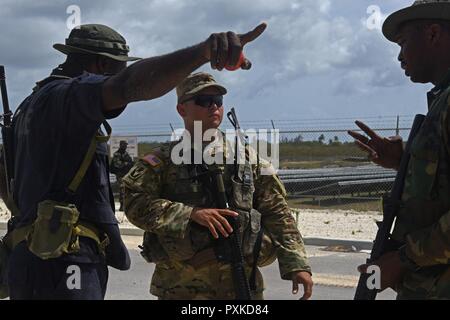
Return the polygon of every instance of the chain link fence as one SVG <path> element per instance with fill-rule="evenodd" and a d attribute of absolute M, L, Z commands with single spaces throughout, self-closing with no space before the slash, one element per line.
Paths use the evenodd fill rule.
<path fill-rule="evenodd" d="M 359 131 L 354 122 L 355 118 L 293 120 L 241 121 L 241 128 L 246 129 L 275 129 L 279 130 L 280 143 L 279 148 L 279 175 L 286 188 L 290 205 L 296 208 L 340 209 L 362 211 L 381 211 L 381 197 L 390 191 L 395 177 L 395 171 L 381 168 L 370 163 L 365 153 L 360 151 L 346 131 L 351 130 Z M 152 124 L 138 126 L 114 126 L 113 133 L 117 136 L 138 137 L 138 149 L 139 157 L 148 154 L 155 147 L 162 143 L 170 141 L 172 133 L 175 129 L 182 128 L 182 123 Z M 400 135 L 406 141 L 414 116 L 410 116 L 374 117 L 367 117 L 360 119 L 382 136 Z M 114 176 L 110 175 L 114 190 L 118 191 Z M 231 125 L 224 123 L 222 129 L 232 129 Z"/>
<path fill-rule="evenodd" d="M 280 143 L 279 148 L 279 169 L 278 173 L 286 189 L 289 203 L 292 208 L 298 208 L 367 211 L 381 211 L 381 198 L 391 190 L 397 172 L 376 166 L 369 162 L 366 154 L 357 147 L 346 131 L 351 130 L 361 132 L 354 123 L 355 118 L 333 119 L 241 121 L 241 127 L 245 129 L 252 129 L 279 130 Z M 140 126 L 114 126 L 113 131 L 114 135 L 124 137 L 137 137 L 139 157 L 145 155 L 162 143 L 170 141 L 173 131 L 182 127 L 182 123 L 169 123 L 167 124 L 152 124 Z M 411 115 L 385 117 L 364 117 L 360 119 L 380 135 L 386 137 L 400 135 L 406 142 L 414 117 Z M 115 177 L 111 175 L 114 193 L 118 193 L 118 188 Z M 232 129 L 230 125 L 225 124 L 221 129 Z"/>
<path fill-rule="evenodd" d="M 336 119 L 276 120 L 252 121 L 242 121 L 240 126 L 244 129 L 279 129 L 280 142 L 279 147 L 279 175 L 286 188 L 290 205 L 298 208 L 337 209 L 361 211 L 381 211 L 381 199 L 383 195 L 389 192 L 392 187 L 396 171 L 382 168 L 369 162 L 366 154 L 357 147 L 346 131 L 350 130 L 361 131 L 354 123 L 355 118 L 342 118 Z M 172 130 L 183 127 L 181 123 L 170 123 L 141 126 L 119 126 L 114 128 L 115 134 L 120 136 L 129 135 L 138 137 L 140 156 L 147 154 L 160 143 L 170 141 Z M 382 136 L 388 137 L 398 135 L 407 139 L 413 120 L 412 116 L 372 117 L 365 117 L 360 119 Z M 232 129 L 225 122 L 221 129 Z"/>
<path fill-rule="evenodd" d="M 347 130 L 353 130 L 362 133 L 356 125 L 343 122 L 317 123 L 311 122 L 311 128 L 296 130 L 280 130 L 280 169 L 278 173 L 285 186 L 292 207 L 302 208 L 337 209 L 361 211 L 382 211 L 381 198 L 391 190 L 396 174 L 394 170 L 385 169 L 371 163 L 367 158 L 367 154 L 359 149 L 354 143 L 353 138 L 348 135 Z M 368 119 L 364 121 L 381 136 L 401 136 L 406 141 L 413 120 L 413 116 L 405 117 L 400 117 Z"/>

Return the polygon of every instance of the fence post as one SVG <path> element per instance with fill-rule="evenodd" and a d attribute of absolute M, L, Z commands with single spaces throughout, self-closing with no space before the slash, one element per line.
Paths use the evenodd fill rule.
<path fill-rule="evenodd" d="M 399 125 L 400 117 L 398 114 L 397 119 L 396 130 L 396 134 L 398 137 L 400 132 L 399 131 Z"/>

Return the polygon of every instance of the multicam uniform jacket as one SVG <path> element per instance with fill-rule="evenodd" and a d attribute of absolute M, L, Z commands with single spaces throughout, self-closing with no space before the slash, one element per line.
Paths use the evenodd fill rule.
<path fill-rule="evenodd" d="M 190 220 L 190 215 L 194 207 L 215 208 L 211 190 L 193 178 L 188 165 L 176 165 L 171 161 L 170 152 L 176 143 L 164 144 L 136 163 L 130 172 L 122 179 L 125 190 L 125 211 L 128 218 L 133 224 L 146 231 L 143 243 L 151 248 L 142 254 L 148 261 L 157 263 L 152 280 L 150 292 L 162 299 L 234 299 L 234 293 L 230 266 L 214 259 L 200 264 L 197 258 L 213 246 L 213 240 L 208 229 Z M 241 210 L 236 210 L 240 215 L 242 228 L 251 229 L 243 238 L 243 252 L 248 264 L 248 272 L 252 262 L 254 235 L 262 226 L 264 234 L 260 258 L 258 260 L 258 266 L 266 265 L 278 259 L 282 279 L 290 280 L 289 274 L 294 271 L 310 271 L 302 238 L 285 199 L 285 189 L 276 174 L 261 175 L 256 165 L 251 165 L 253 180 L 249 193 L 234 194 L 240 201 L 234 202 Z M 230 193 L 236 193 L 232 187 L 234 170 L 234 165 L 223 165 L 225 186 Z M 264 286 L 259 269 L 256 275 L 257 288 L 254 297 L 261 300 Z M 270 169 L 270 164 L 261 162 L 261 166 Z"/>
<path fill-rule="evenodd" d="M 397 289 L 400 299 L 450 299 L 450 159 L 450 73 L 447 79 L 428 94 L 429 102 L 429 111 L 421 128 L 412 145 L 411 156 L 402 199 L 402 206 L 393 233 L 393 239 L 405 244 L 404 248 L 406 256 L 416 264 L 421 269 L 408 271 Z"/>

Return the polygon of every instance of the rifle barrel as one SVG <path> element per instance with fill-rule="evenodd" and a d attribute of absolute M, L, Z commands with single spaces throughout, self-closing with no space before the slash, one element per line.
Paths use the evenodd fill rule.
<path fill-rule="evenodd" d="M 10 123 L 10 117 L 7 116 L 10 115 L 11 111 L 9 105 L 7 90 L 6 83 L 6 79 L 5 68 L 1 64 L 0 69 L 0 89 L 1 93 L 4 112 L 4 121 L 3 125 L 8 126 L 12 123 Z"/>
<path fill-rule="evenodd" d="M 2 119 L 3 121 L 1 130 L 3 146 L 2 147 L 2 152 L 5 180 L 5 184 L 7 196 L 9 198 L 11 194 L 10 180 L 12 176 L 12 158 L 10 152 L 12 144 L 12 135 L 11 118 L 12 114 L 9 105 L 6 84 L 6 79 L 5 68 L 1 64 L 0 69 L 0 91 L 2 98 L 3 108 L 3 112 Z"/>

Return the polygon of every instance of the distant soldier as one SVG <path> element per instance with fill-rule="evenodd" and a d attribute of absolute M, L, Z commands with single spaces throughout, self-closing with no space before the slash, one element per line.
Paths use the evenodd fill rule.
<path fill-rule="evenodd" d="M 218 209 L 216 195 L 207 178 L 208 170 L 204 171 L 199 164 L 174 164 L 171 154 L 178 141 L 163 145 L 137 162 L 131 171 L 123 179 L 125 190 L 125 214 L 131 222 L 145 231 L 142 255 L 147 261 L 157 263 L 151 284 L 150 292 L 161 299 L 235 299 L 235 294 L 230 265 L 215 253 L 218 236 L 227 238 L 232 232 L 238 232 L 242 239 L 242 249 L 246 264 L 247 275 L 254 274 L 254 299 L 262 299 L 264 286 L 262 276 L 256 266 L 268 265 L 278 258 L 282 279 L 292 281 L 294 294 L 298 292 L 298 285 L 304 285 L 303 299 L 308 299 L 312 293 L 311 272 L 302 238 L 286 201 L 284 187 L 268 162 L 262 160 L 255 165 L 248 162 L 239 165 L 237 169 L 234 165 L 217 165 L 224 173 L 224 182 L 232 209 Z M 190 76 L 177 87 L 178 101 L 177 110 L 184 121 L 186 130 L 194 137 L 194 121 L 201 121 L 203 130 L 219 128 L 223 117 L 223 97 L 228 91 L 217 83 L 210 74 L 198 73 Z M 240 230 L 233 230 L 225 218 L 238 217 Z M 223 144 L 213 151 L 205 151 L 211 154 L 227 153 Z M 271 172 L 267 175 L 261 175 L 261 167 Z M 217 139 L 221 133 L 216 129 Z M 263 242 L 257 241 L 260 234 Z"/>
<path fill-rule="evenodd" d="M 401 50 L 398 58 L 405 73 L 414 83 L 432 83 L 436 86 L 428 94 L 428 114 L 419 132 L 412 142 L 411 157 L 406 177 L 402 200 L 398 205 L 400 209 L 391 238 L 398 249 L 387 253 L 374 263 L 381 268 L 381 290 L 390 287 L 397 291 L 399 299 L 450 299 L 450 71 L 450 1 L 422 0 L 414 2 L 412 6 L 396 12 L 389 16 L 383 25 L 383 32 L 387 39 L 398 44 Z M 387 168 L 398 169 L 403 152 L 402 140 L 382 138 L 361 122 L 357 122 L 358 126 L 368 134 L 367 138 L 355 132 L 350 132 L 360 147 L 369 154 L 369 158 L 377 164 Z M 368 266 L 364 265 L 358 269 L 362 272 L 366 272 Z"/>
<path fill-rule="evenodd" d="M 116 175 L 117 182 L 119 186 L 119 198 L 120 206 L 119 211 L 123 211 L 123 196 L 122 179 L 128 172 L 132 168 L 133 164 L 133 160 L 127 151 L 128 142 L 122 139 L 120 142 L 119 148 L 113 155 L 111 162 L 110 169 L 111 173 Z"/>

